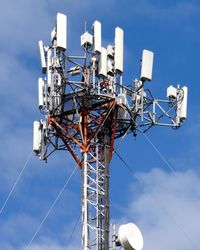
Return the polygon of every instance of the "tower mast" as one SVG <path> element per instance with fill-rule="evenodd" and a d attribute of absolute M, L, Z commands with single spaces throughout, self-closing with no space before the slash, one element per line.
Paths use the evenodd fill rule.
<path fill-rule="evenodd" d="M 149 89 L 145 88 L 145 81 L 151 81 L 154 55 L 151 51 L 143 50 L 141 68 L 141 75 L 139 80 L 135 80 L 131 87 L 126 86 L 122 81 L 123 69 L 123 52 L 124 34 L 122 28 L 116 27 L 114 43 L 106 48 L 102 47 L 101 38 L 101 23 L 95 20 L 91 34 L 85 30 L 81 38 L 81 45 L 83 49 L 83 56 L 70 56 L 67 47 L 67 16 L 58 12 L 55 27 L 51 34 L 51 41 L 49 46 L 44 46 L 43 42 L 39 41 L 42 71 L 45 77 L 38 80 L 38 106 L 45 119 L 34 122 L 34 133 L 33 150 L 42 160 L 46 160 L 53 153 L 58 150 L 67 150 L 78 164 L 82 174 L 82 250 L 107 250 L 111 247 L 109 234 L 110 228 L 109 181 L 110 171 L 110 163 L 114 150 L 115 140 L 129 133 L 136 135 L 138 131 L 145 133 L 153 126 L 165 126 L 179 128 L 186 118 L 187 108 L 187 87 L 177 87 L 170 86 L 167 90 L 167 99 L 163 100 L 154 98 Z M 132 228 L 137 231 L 134 226 L 130 225 L 125 228 Z"/>

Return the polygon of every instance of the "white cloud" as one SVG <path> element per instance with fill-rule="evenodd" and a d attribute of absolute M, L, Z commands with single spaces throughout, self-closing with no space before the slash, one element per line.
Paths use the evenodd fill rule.
<path fill-rule="evenodd" d="M 59 244 L 55 242 L 51 242 L 47 243 L 43 243 L 38 245 L 39 244 L 34 244 L 28 249 L 31 250 L 63 250 L 63 246 L 62 246 Z M 23 247 L 22 249 L 24 249 Z"/>
<path fill-rule="evenodd" d="M 14 214 L 8 218 L 5 218 L 2 222 L 1 220 L 0 237 L 0 241 L 1 243 L 13 245 L 13 247 L 18 245 L 21 240 L 22 242 L 26 240 L 28 238 L 26 237 L 31 237 L 32 233 L 32 228 L 36 227 L 38 223 L 37 219 L 31 216 L 24 213 L 20 214 L 14 213 L 16 214 Z"/>
<path fill-rule="evenodd" d="M 149 172 L 137 174 L 143 185 L 137 183 L 131 184 L 129 194 L 130 199 L 129 204 L 123 211 L 123 218 L 118 218 L 119 223 L 134 222 L 140 227 L 144 237 L 144 249 L 155 250 L 165 250 L 172 249 L 170 250 L 180 249 L 185 250 L 189 248 L 198 249 L 199 241 L 199 234 L 200 220 L 199 216 L 200 204 L 200 176 L 196 173 L 192 171 L 189 171 L 170 173 L 165 172 L 159 169 L 154 169 Z M 53 238 L 40 236 L 39 238 L 36 238 L 30 248 L 30 250 L 44 250 L 48 249 L 55 250 L 65 249 L 67 245 L 67 240 L 71 232 L 74 223 L 68 223 L 62 233 L 62 240 L 54 235 L 50 230 L 47 235 L 52 235 Z M 80 244 L 81 234 L 76 229 L 72 243 L 68 249 L 80 249 Z M 10 228 L 12 225 L 8 224 L 6 228 Z M 19 248 L 20 250 L 24 249 L 24 246 Z M 7 249 L 12 249 L 11 247 Z"/>
<path fill-rule="evenodd" d="M 25 249 L 25 247 L 32 238 L 34 234 L 41 222 L 47 214 L 47 212 L 60 191 L 55 182 L 55 187 L 50 191 L 54 193 L 47 196 L 44 188 L 40 182 L 37 182 L 38 186 L 38 192 L 35 194 L 28 185 L 26 179 L 26 184 L 23 188 L 19 187 L 20 192 L 15 195 L 15 199 L 9 202 L 9 203 L 5 210 L 13 210 L 13 213 L 8 213 L 5 211 L 0 216 L 1 223 L 0 232 L 0 246 L 8 244 L 17 250 L 21 249 Z M 65 243 L 66 244 L 73 227 L 74 227 L 74 223 L 73 218 L 79 216 L 80 209 L 79 196 L 70 189 L 71 185 L 63 193 L 38 232 L 31 245 L 41 247 L 54 246 L 54 244 L 50 244 L 51 239 L 53 239 L 61 245 Z M 71 240 L 76 243 L 80 241 L 80 240 L 73 241 L 76 236 Z M 27 190 L 23 190 L 25 186 Z M 11 207 L 12 203 L 15 207 Z M 57 245 L 56 243 L 55 248 L 56 250 Z M 49 187 L 50 189 L 51 183 Z M 21 247 L 23 243 L 23 247 Z"/>
<path fill-rule="evenodd" d="M 4 1 L 1 5 L 1 12 L 0 18 L 1 24 L 1 37 L 3 38 L 0 43 L 2 51 L 6 51 L 7 54 L 17 54 L 22 56 L 25 52 L 29 51 L 29 54 L 34 44 L 36 39 L 44 32 L 44 28 L 49 26 L 50 21 L 48 12 L 47 10 L 45 1 L 41 0 L 39 4 L 36 4 L 35 1 L 29 1 L 21 0 L 17 1 L 10 0 Z"/>
<path fill-rule="evenodd" d="M 34 243 L 27 249 L 30 250 L 61 250 L 65 249 L 74 250 L 80 249 L 80 245 L 77 245 L 75 242 L 73 245 L 69 245 L 61 244 L 58 242 L 49 238 L 43 238 L 41 242 L 39 243 Z M 24 250 L 26 246 L 25 244 L 24 246 L 20 247 L 20 249 L 18 250 Z"/>
<path fill-rule="evenodd" d="M 132 186 L 132 200 L 129 205 L 128 210 L 125 212 L 126 216 L 122 221 L 135 221 L 140 227 L 143 233 L 145 245 L 144 249 L 155 250 L 164 249 L 162 250 L 172 249 L 170 250 L 180 249 L 184 250 L 190 248 L 197 249 L 200 242 L 198 235 L 199 235 L 200 220 L 199 214 L 200 206 L 200 177 L 195 172 L 191 171 L 168 173 L 158 169 L 154 169 L 147 173 L 139 174 L 138 177 L 142 180 L 143 186 L 140 190 L 140 193 L 135 193 L 135 188 Z"/>

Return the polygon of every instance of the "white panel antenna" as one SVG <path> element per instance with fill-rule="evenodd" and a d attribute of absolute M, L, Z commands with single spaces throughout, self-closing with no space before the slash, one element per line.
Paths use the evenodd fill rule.
<path fill-rule="evenodd" d="M 34 121 L 33 126 L 33 150 L 35 153 L 39 153 L 39 152 L 41 148 L 41 139 L 42 137 L 41 126 L 40 122 L 36 121 Z"/>
<path fill-rule="evenodd" d="M 101 53 L 102 41 L 101 23 L 99 21 L 95 21 L 93 25 L 94 39 L 94 52 L 101 54 L 99 53 Z"/>
<path fill-rule="evenodd" d="M 67 49 L 67 16 L 63 14 L 59 13 L 57 13 L 57 21 L 56 26 L 57 42 L 57 48 L 58 48 L 64 51 Z"/>
<path fill-rule="evenodd" d="M 114 63 L 112 59 L 108 58 L 107 63 L 107 74 L 111 76 L 115 75 L 114 74 Z"/>
<path fill-rule="evenodd" d="M 52 51 L 49 49 L 48 48 L 47 55 L 47 83 L 48 87 L 51 87 L 52 74 L 51 70 L 52 64 Z"/>
<path fill-rule="evenodd" d="M 108 45 L 107 48 L 107 56 L 112 59 L 114 59 L 114 49 L 112 45 Z"/>
<path fill-rule="evenodd" d="M 118 27 L 116 28 L 115 29 L 115 48 L 114 52 L 115 56 L 114 54 L 115 60 L 114 58 L 115 64 L 115 72 L 117 72 L 121 74 L 123 71 L 123 49 L 124 45 L 123 47 L 124 39 L 124 33 L 122 29 Z"/>
<path fill-rule="evenodd" d="M 152 80 L 152 75 L 153 65 L 154 53 L 150 51 L 146 50 L 143 50 L 141 64 L 141 80 L 143 81 L 147 80 L 150 81 Z"/>
<path fill-rule="evenodd" d="M 117 98 L 116 99 L 118 105 L 121 105 L 118 108 L 118 119 L 121 120 L 125 120 L 127 115 L 127 113 L 125 109 L 124 107 L 123 109 L 123 105 L 127 105 L 126 94 L 119 94 Z M 119 126 L 122 128 L 123 127 L 124 127 L 123 121 Z"/>
<path fill-rule="evenodd" d="M 183 93 L 181 106 L 180 115 L 181 120 L 185 120 L 187 116 L 187 101 L 188 93 L 188 89 L 185 85 L 182 89 Z"/>
<path fill-rule="evenodd" d="M 56 29 L 54 28 L 51 33 L 51 38 L 52 44 L 53 42 L 56 37 Z"/>
<path fill-rule="evenodd" d="M 41 64 L 42 72 L 45 73 L 46 73 L 47 67 L 46 63 L 45 52 L 44 45 L 42 41 L 39 41 L 39 48 L 40 54 Z"/>
<path fill-rule="evenodd" d="M 170 98 L 176 98 L 177 96 L 177 88 L 176 88 L 171 85 L 167 88 L 167 97 Z"/>
<path fill-rule="evenodd" d="M 93 42 L 93 37 L 90 33 L 86 32 L 82 34 L 81 37 L 81 46 L 86 46 L 84 47 L 92 46 Z"/>
<path fill-rule="evenodd" d="M 44 86 L 44 82 L 42 78 L 39 78 L 38 81 L 38 106 L 40 110 L 43 106 L 44 102 L 43 90 Z"/>
<path fill-rule="evenodd" d="M 106 49 L 102 47 L 101 52 L 99 63 L 99 75 L 102 75 L 106 77 L 107 75 L 107 51 Z"/>

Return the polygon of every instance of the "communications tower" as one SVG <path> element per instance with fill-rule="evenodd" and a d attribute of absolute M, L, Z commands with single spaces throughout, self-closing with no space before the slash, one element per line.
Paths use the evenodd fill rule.
<path fill-rule="evenodd" d="M 187 104 L 187 87 L 167 87 L 167 100 L 155 99 L 150 91 L 145 85 L 145 81 L 151 81 L 152 77 L 153 60 L 154 54 L 148 50 L 143 50 L 141 61 L 141 76 L 128 85 L 122 81 L 123 69 L 124 31 L 116 26 L 114 43 L 110 44 L 106 48 L 102 47 L 102 36 L 101 25 L 100 21 L 95 21 L 90 33 L 86 30 L 81 36 L 80 42 L 84 53 L 80 56 L 71 56 L 67 47 L 67 16 L 58 12 L 55 26 L 51 33 L 50 46 L 46 46 L 39 40 L 39 46 L 42 70 L 44 77 L 38 79 L 38 106 L 40 111 L 44 116 L 44 120 L 34 121 L 34 133 L 33 150 L 42 160 L 46 160 L 54 152 L 58 150 L 66 150 L 70 152 L 82 172 L 82 250 L 107 250 L 111 247 L 109 235 L 110 227 L 109 182 L 109 167 L 114 151 L 115 140 L 130 133 L 136 135 L 138 131 L 145 133 L 155 125 L 179 128 L 186 118 Z M 123 235 L 116 240 L 116 245 L 121 245 L 126 249 L 135 249 L 134 244 L 130 243 L 127 236 L 123 234 L 124 230 L 138 232 L 129 224 L 119 230 Z M 136 250 L 142 249 L 141 243 Z"/>

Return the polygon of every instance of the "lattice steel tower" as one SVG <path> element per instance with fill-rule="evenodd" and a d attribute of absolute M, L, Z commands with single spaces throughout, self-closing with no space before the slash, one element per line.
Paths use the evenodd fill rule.
<path fill-rule="evenodd" d="M 186 118 L 187 100 L 187 87 L 176 87 L 170 86 L 167 90 L 167 100 L 158 100 L 153 97 L 149 89 L 145 89 L 145 81 L 151 81 L 154 54 L 147 50 L 143 50 L 141 64 L 141 76 L 127 87 L 122 81 L 123 67 L 123 29 L 116 27 L 114 43 L 105 48 L 102 47 L 101 38 L 101 23 L 97 21 L 94 22 L 91 34 L 86 31 L 81 36 L 82 56 L 70 56 L 67 49 L 67 17 L 58 12 L 55 27 L 51 34 L 51 41 L 49 46 L 44 46 L 43 41 L 39 42 L 42 70 L 44 77 L 38 80 L 39 109 L 45 117 L 44 121 L 34 121 L 34 136 L 33 149 L 41 159 L 46 160 L 55 150 L 65 150 L 69 151 L 77 163 L 82 173 L 82 250 L 108 250 L 110 246 L 109 241 L 110 221 L 109 214 L 109 166 L 114 150 L 115 139 L 122 137 L 129 133 L 137 134 L 138 130 L 145 132 L 155 125 L 169 126 L 177 129 Z"/>

